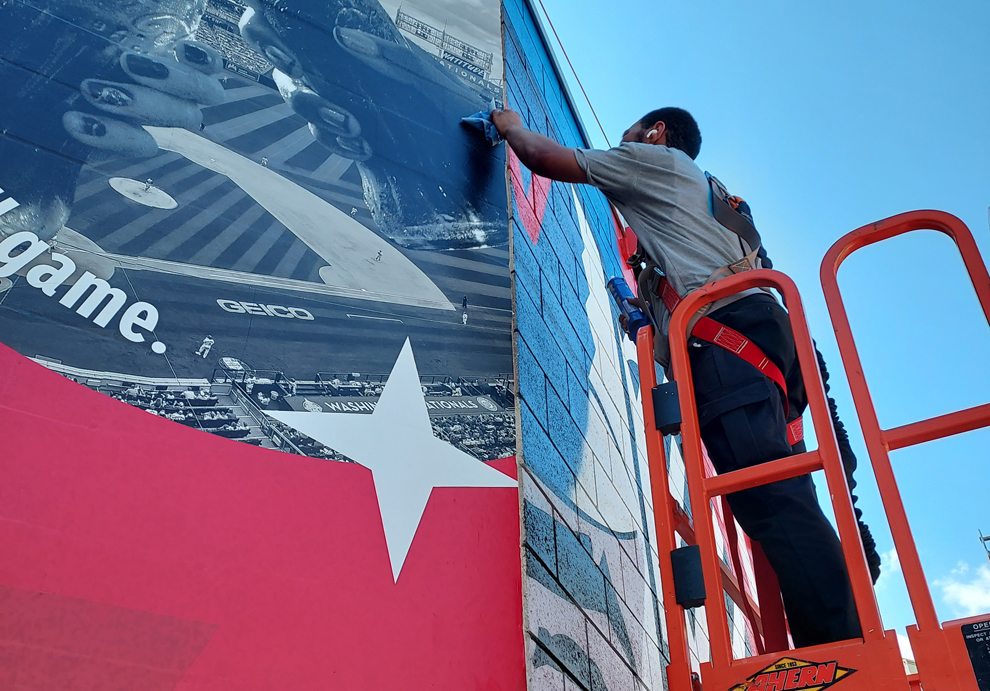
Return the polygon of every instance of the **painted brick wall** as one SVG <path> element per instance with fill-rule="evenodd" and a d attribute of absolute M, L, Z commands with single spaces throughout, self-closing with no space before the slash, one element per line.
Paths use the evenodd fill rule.
<path fill-rule="evenodd" d="M 621 271 L 614 228 L 606 200 L 596 190 L 535 179 L 514 160 L 510 168 L 514 193 L 513 260 L 517 350 L 522 422 L 527 650 L 531 691 L 665 689 L 663 629 L 655 550 L 649 542 L 653 524 L 634 346 L 618 331 L 617 314 L 605 289 L 605 281 Z M 508 105 L 520 112 L 526 125 L 569 146 L 586 146 L 532 18 L 523 0 L 508 0 L 505 5 Z"/>
<path fill-rule="evenodd" d="M 651 538 L 654 527 L 635 348 L 618 329 L 618 313 L 604 287 L 609 278 L 620 275 L 622 265 L 608 203 L 596 189 L 536 179 L 509 154 L 513 202 L 512 262 L 521 422 L 526 634 L 530 691 L 666 689 L 667 653 L 656 550 Z M 520 112 L 526 125 L 570 147 L 587 147 L 526 1 L 508 0 L 504 3 L 506 71 L 508 106 Z M 703 608 L 687 614 L 693 666 L 708 659 L 708 640 Z M 687 506 L 685 476 L 677 440 L 667 440 L 672 495 Z M 737 656 L 749 653 L 752 633 L 731 602 L 727 603 Z M 725 554 L 724 536 L 719 549 Z"/>

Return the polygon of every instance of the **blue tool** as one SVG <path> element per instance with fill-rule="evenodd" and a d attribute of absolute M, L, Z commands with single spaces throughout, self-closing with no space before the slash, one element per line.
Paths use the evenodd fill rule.
<path fill-rule="evenodd" d="M 622 277 L 615 277 L 608 282 L 607 288 L 620 310 L 628 319 L 626 330 L 631 341 L 636 342 L 636 336 L 640 328 L 650 325 L 650 321 L 640 309 L 630 304 L 629 301 L 635 297 Z"/>

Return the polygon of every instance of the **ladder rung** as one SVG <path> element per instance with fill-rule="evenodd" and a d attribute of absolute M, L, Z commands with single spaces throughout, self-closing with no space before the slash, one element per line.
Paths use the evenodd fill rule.
<path fill-rule="evenodd" d="M 990 403 L 922 421 L 899 427 L 883 432 L 883 436 L 889 450 L 894 450 L 990 426 Z"/>
<path fill-rule="evenodd" d="M 819 454 L 816 450 L 716 476 L 706 480 L 705 487 L 709 497 L 721 496 L 742 490 L 800 476 L 822 469 L 822 463 Z"/>

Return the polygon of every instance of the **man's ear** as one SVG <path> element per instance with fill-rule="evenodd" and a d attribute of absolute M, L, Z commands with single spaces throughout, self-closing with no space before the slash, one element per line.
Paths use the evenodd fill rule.
<path fill-rule="evenodd" d="M 647 132 L 645 138 L 645 143 L 652 144 L 664 144 L 666 140 L 666 127 L 664 122 L 659 121 L 647 128 Z"/>

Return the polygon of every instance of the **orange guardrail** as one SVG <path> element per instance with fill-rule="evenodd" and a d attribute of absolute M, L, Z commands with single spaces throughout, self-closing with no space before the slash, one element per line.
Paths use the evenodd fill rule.
<path fill-rule="evenodd" d="M 670 493 L 664 437 L 656 428 L 653 401 L 649 393 L 658 383 L 654 367 L 640 367 L 640 382 L 642 387 L 645 428 L 654 512 L 657 552 L 662 556 L 659 561 L 665 616 L 667 625 L 670 662 L 667 668 L 669 686 L 673 689 L 692 689 L 690 660 L 683 608 L 676 604 L 671 563 L 667 555 L 678 547 L 677 536 L 687 545 L 697 545 L 693 522 Z M 743 565 L 734 521 L 728 504 L 723 501 L 722 507 L 727 525 L 728 550 L 731 566 L 719 561 L 721 588 L 740 608 L 751 624 L 758 654 L 787 649 L 787 631 L 776 577 L 758 545 L 754 545 L 753 563 L 757 590 L 762 603 L 745 590 Z M 644 327 L 637 335 L 637 350 L 639 362 L 652 362 L 654 342 L 652 327 Z"/>
<path fill-rule="evenodd" d="M 834 244 L 824 259 L 821 268 L 821 281 L 846 373 L 917 622 L 917 626 L 907 627 L 916 658 L 920 682 L 925 690 L 977 691 L 976 681 L 958 629 L 942 629 L 900 495 L 889 456 L 890 451 L 990 426 L 990 403 L 888 430 L 881 429 L 837 281 L 837 273 L 842 263 L 856 250 L 915 230 L 935 230 L 948 235 L 957 245 L 985 316 L 990 324 L 990 277 L 972 234 L 960 219 L 941 211 L 913 211 L 865 226 L 847 235 Z"/>
<path fill-rule="evenodd" d="M 670 326 L 671 368 L 678 390 L 682 421 L 681 435 L 697 543 L 701 548 L 702 567 L 708 599 L 706 610 L 712 660 L 702 665 L 703 688 L 724 691 L 758 687 L 770 669 L 787 670 L 788 680 L 796 665 L 837 665 L 860 672 L 842 681 L 847 691 L 905 691 L 909 688 L 894 632 L 884 632 L 877 605 L 817 363 L 817 359 L 798 289 L 787 275 L 768 270 L 755 270 L 725 278 L 690 293 L 673 312 Z M 795 650 L 781 659 L 780 646 L 767 646 L 767 653 L 748 658 L 734 659 L 726 610 L 721 601 L 720 561 L 710 511 L 712 500 L 730 493 L 824 469 L 864 638 Z M 706 305 L 736 293 L 756 287 L 775 287 L 785 298 L 807 395 L 810 413 L 819 442 L 819 449 L 721 475 L 706 477 L 703 462 L 704 457 L 687 346 L 687 327 L 693 316 Z M 779 589 L 773 594 L 779 602 Z"/>
<path fill-rule="evenodd" d="M 798 476 L 824 468 L 835 512 L 840 540 L 850 573 L 850 578 L 864 636 L 867 640 L 883 638 L 881 622 L 833 429 L 812 340 L 809 333 L 800 296 L 792 280 L 783 273 L 762 269 L 731 276 L 689 293 L 675 311 L 670 322 L 670 341 L 674 379 L 678 381 L 682 416 L 682 440 L 692 504 L 697 507 L 707 506 L 713 497 Z M 759 287 L 772 287 L 780 291 L 787 304 L 800 366 L 805 382 L 811 416 L 819 443 L 819 449 L 707 479 L 701 470 L 702 448 L 691 369 L 687 349 L 687 326 L 692 316 L 706 305 L 744 290 Z M 727 667 L 732 661 L 728 624 L 724 608 L 714 607 L 707 611 L 713 663 Z M 709 573 L 714 574 L 718 559 L 710 523 L 696 520 L 696 529 L 706 568 L 706 588 L 715 593 L 717 583 L 708 581 Z"/>
<path fill-rule="evenodd" d="M 643 327 L 638 333 L 637 344 L 647 450 L 655 524 L 655 537 L 659 559 L 660 581 L 667 631 L 670 662 L 667 667 L 668 686 L 672 689 L 687 691 L 692 689 L 690 658 L 683 610 L 675 604 L 673 568 L 669 555 L 677 546 L 676 534 L 680 523 L 689 523 L 687 516 L 683 516 L 676 501 L 670 494 L 666 455 L 663 436 L 656 428 L 652 390 L 657 384 L 655 368 L 648 365 L 653 363 L 654 336 L 651 327 Z"/>
<path fill-rule="evenodd" d="M 873 590 L 801 299 L 793 282 L 783 274 L 767 270 L 750 271 L 711 283 L 689 294 L 676 308 L 669 324 L 673 379 L 678 382 L 682 446 L 694 519 L 687 517 L 670 493 L 664 441 L 655 424 L 651 392 L 657 383 L 653 359 L 653 329 L 641 329 L 637 340 L 658 549 L 670 649 L 669 684 L 672 691 L 690 691 L 699 685 L 691 673 L 683 608 L 676 604 L 670 552 L 677 547 L 677 536 L 701 548 L 711 660 L 702 665 L 701 683 L 712 691 L 738 691 L 769 688 L 802 688 L 801 682 L 842 669 L 845 691 L 981 691 L 964 637 L 966 631 L 990 629 L 990 614 L 940 625 L 889 460 L 889 451 L 990 425 L 990 403 L 888 430 L 880 428 L 835 276 L 843 261 L 857 249 L 918 229 L 938 230 L 950 236 L 959 248 L 984 313 L 990 324 L 990 276 L 969 230 L 958 218 L 941 212 L 923 211 L 904 214 L 856 230 L 835 243 L 822 264 L 821 278 L 843 360 L 918 623 L 908 628 L 919 672 L 909 676 L 903 667 L 895 632 L 884 631 Z M 704 305 L 756 286 L 776 288 L 785 298 L 818 445 L 816 450 L 722 475 L 706 474 L 687 345 L 689 321 Z M 778 656 L 788 645 L 777 583 L 756 542 L 753 551 L 759 602 L 746 593 L 731 512 L 725 514 L 732 570 L 718 556 L 711 501 L 734 492 L 824 469 L 864 638 L 790 651 L 787 658 Z M 757 636 L 759 655 L 734 660 L 723 592 L 737 602 L 752 623 Z"/>

